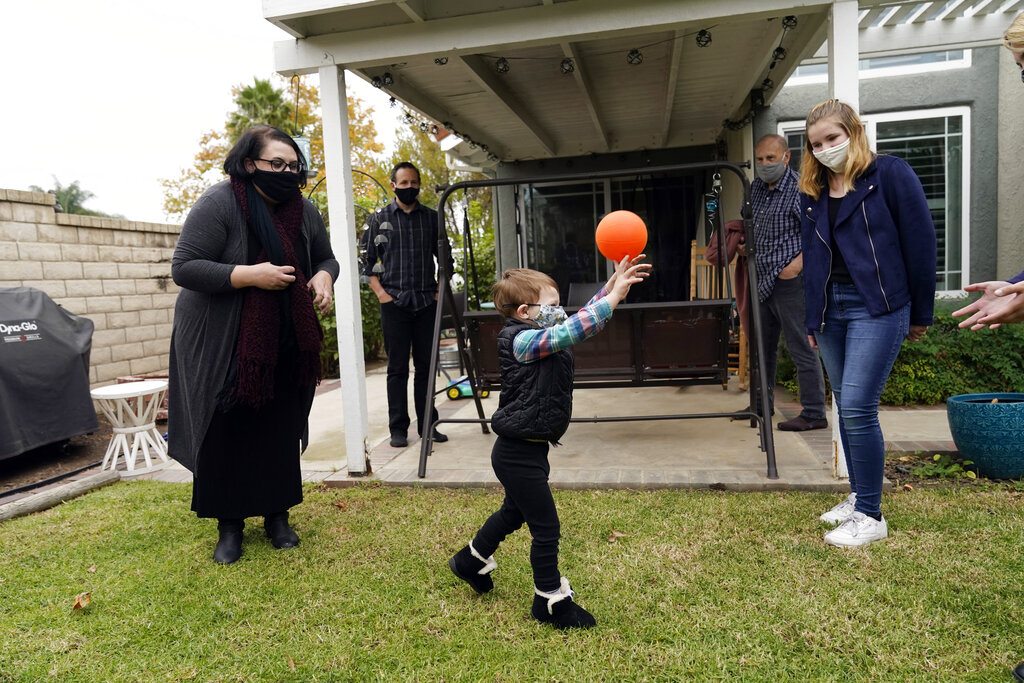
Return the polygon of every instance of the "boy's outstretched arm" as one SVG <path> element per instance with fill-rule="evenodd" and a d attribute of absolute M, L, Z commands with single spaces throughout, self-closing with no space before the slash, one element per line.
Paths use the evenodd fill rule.
<path fill-rule="evenodd" d="M 599 300 L 607 296 L 613 290 L 615 282 L 619 279 L 619 264 L 616 264 L 615 270 L 605 285 L 588 301 L 587 306 L 591 306 Z M 641 261 L 646 257 L 645 253 L 629 260 L 629 266 L 639 266 L 641 270 L 636 271 L 643 277 L 647 277 L 649 273 L 645 272 L 653 267 L 649 264 L 641 264 Z M 617 303 L 611 307 L 614 308 Z"/>
<path fill-rule="evenodd" d="M 627 256 L 615 265 L 615 271 L 604 288 L 609 292 L 605 297 L 613 309 L 626 297 L 632 285 L 642 282 L 649 274 L 652 264 L 641 263 L 641 259 L 645 258 L 645 254 L 641 254 L 632 259 Z"/>

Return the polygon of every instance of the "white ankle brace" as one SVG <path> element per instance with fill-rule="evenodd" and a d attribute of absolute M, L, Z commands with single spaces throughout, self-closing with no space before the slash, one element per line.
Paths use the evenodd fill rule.
<path fill-rule="evenodd" d="M 535 587 L 535 594 L 540 597 L 547 599 L 547 609 L 549 614 L 553 614 L 553 605 L 568 598 L 571 599 L 574 594 L 566 577 L 561 577 L 559 590 L 550 592 L 542 591 Z"/>
<path fill-rule="evenodd" d="M 485 575 L 497 568 L 496 562 L 492 556 L 485 558 L 479 553 L 476 550 L 473 545 L 471 540 L 468 545 L 472 555 L 477 559 L 484 563 L 484 567 L 479 570 L 477 574 Z"/>

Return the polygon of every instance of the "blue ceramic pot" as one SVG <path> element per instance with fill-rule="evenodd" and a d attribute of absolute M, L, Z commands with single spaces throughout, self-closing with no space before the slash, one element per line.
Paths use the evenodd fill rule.
<path fill-rule="evenodd" d="M 962 458 L 973 461 L 979 473 L 991 478 L 1024 478 L 1024 393 L 983 393 L 952 396 L 947 401 L 947 416 L 952 436 Z"/>

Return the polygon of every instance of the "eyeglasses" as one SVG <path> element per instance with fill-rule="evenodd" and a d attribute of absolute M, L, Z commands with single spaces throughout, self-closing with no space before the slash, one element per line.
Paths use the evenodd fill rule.
<path fill-rule="evenodd" d="M 287 169 L 292 172 L 298 172 L 301 168 L 299 161 L 287 162 L 279 158 L 271 159 L 255 158 L 256 161 L 262 161 L 270 164 L 271 168 L 274 172 L 281 172 Z"/>

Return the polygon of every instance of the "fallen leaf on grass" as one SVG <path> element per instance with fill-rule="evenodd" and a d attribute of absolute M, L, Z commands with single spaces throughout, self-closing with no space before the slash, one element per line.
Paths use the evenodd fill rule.
<path fill-rule="evenodd" d="M 87 572 L 94 573 L 97 571 L 97 566 L 95 565 L 93 565 L 87 569 Z"/>
<path fill-rule="evenodd" d="M 295 662 L 291 656 L 286 654 L 287 663 L 290 671 L 295 672 L 296 670 L 296 666 Z"/>
<path fill-rule="evenodd" d="M 335 501 L 331 504 L 343 511 L 347 511 L 348 506 L 345 501 Z"/>
<path fill-rule="evenodd" d="M 912 485 L 908 484 L 904 484 L 902 488 L 907 491 L 913 491 L 914 487 Z"/>
<path fill-rule="evenodd" d="M 611 534 L 608 539 L 608 543 L 612 543 L 616 542 L 617 538 L 622 537 L 629 536 L 623 533 L 612 530 Z"/>
<path fill-rule="evenodd" d="M 91 601 L 91 591 L 87 591 L 79 594 L 75 596 L 72 608 L 74 610 L 87 608 Z"/>

